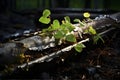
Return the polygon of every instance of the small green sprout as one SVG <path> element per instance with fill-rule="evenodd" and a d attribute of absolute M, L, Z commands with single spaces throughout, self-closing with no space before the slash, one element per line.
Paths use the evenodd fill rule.
<path fill-rule="evenodd" d="M 50 10 L 46 9 L 43 11 L 42 17 L 40 17 L 39 22 L 46 24 L 49 24 L 51 20 L 50 19 L 49 17 L 51 13 Z"/>
<path fill-rule="evenodd" d="M 85 45 L 81 43 L 82 44 L 77 44 L 74 48 L 76 51 L 80 53 L 80 51 L 81 53 L 84 47 L 85 49 Z"/>
<path fill-rule="evenodd" d="M 67 17 L 64 17 L 66 23 L 70 23 L 71 21 L 69 16 L 65 16 Z"/>
<path fill-rule="evenodd" d="M 52 25 L 51 26 L 52 29 L 55 30 L 59 29 L 60 27 L 60 23 L 57 19 L 55 20 L 54 20 Z"/>

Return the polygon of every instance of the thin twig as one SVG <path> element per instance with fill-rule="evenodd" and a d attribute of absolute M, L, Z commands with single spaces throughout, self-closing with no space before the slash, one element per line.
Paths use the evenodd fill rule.
<path fill-rule="evenodd" d="M 81 41 L 75 44 L 69 46 L 60 50 L 56 52 L 54 52 L 50 54 L 44 56 L 35 60 L 29 62 L 18 66 L 18 68 L 24 68 L 25 66 L 29 66 L 35 63 L 39 63 L 50 60 L 58 56 L 64 52 L 69 51 L 78 44 L 83 43 L 89 41 L 89 38 L 86 39 Z"/>

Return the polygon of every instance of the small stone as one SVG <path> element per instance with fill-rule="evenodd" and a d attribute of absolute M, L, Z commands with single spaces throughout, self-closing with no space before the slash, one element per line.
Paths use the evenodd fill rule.
<path fill-rule="evenodd" d="M 96 68 L 92 67 L 88 67 L 90 68 L 87 68 L 89 74 L 91 75 L 95 74 L 96 70 Z"/>

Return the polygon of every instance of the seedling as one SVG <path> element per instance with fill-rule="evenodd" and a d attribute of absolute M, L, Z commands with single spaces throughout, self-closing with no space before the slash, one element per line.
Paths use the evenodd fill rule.
<path fill-rule="evenodd" d="M 71 22 L 71 21 L 69 16 L 65 16 L 67 17 L 64 17 L 64 19 L 61 24 L 60 24 L 59 20 L 55 19 L 55 21 L 54 19 L 51 25 L 50 23 L 50 25 L 47 29 L 43 29 L 43 30 L 42 32 L 50 36 L 52 35 L 57 41 L 59 40 L 58 44 L 61 40 L 63 44 L 65 41 L 73 43 L 77 43 L 77 40 L 76 35 L 75 37 L 73 30 L 74 32 L 75 27 Z M 51 22 L 50 17 L 49 17 L 51 13 L 50 10 L 46 9 L 43 11 L 43 15 L 41 16 L 39 20 L 41 23 L 48 24 Z M 96 30 L 91 26 L 90 25 L 88 29 L 86 29 L 84 33 L 86 33 L 94 36 L 93 39 L 94 43 L 97 43 L 98 39 L 101 39 L 103 42 L 103 39 L 98 35 L 97 34 Z M 81 44 L 79 44 L 74 47 L 77 52 L 81 52 L 85 46 L 82 42 Z M 75 19 L 74 22 L 76 22 L 81 25 L 78 27 L 84 27 L 87 23 L 84 21 L 80 21 L 80 19 Z M 90 15 L 91 14 L 87 12 L 83 14 L 84 17 L 89 20 Z M 78 31 L 78 34 L 79 32 L 82 37 L 82 33 Z"/>
<path fill-rule="evenodd" d="M 50 20 L 49 15 L 50 17 L 51 12 L 50 11 L 46 9 L 46 11 L 45 9 L 42 16 L 39 20 L 39 21 L 45 24 L 49 24 Z"/>

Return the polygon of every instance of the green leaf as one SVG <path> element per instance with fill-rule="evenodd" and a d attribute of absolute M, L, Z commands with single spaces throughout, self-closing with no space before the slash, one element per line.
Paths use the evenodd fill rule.
<path fill-rule="evenodd" d="M 62 27 L 69 30 L 69 32 L 73 31 L 74 29 L 74 28 L 71 23 L 65 23 L 60 26 Z"/>
<path fill-rule="evenodd" d="M 39 22 L 46 24 L 49 24 L 50 22 L 50 18 L 47 18 L 42 16 L 41 18 L 40 16 Z"/>
<path fill-rule="evenodd" d="M 66 23 L 70 23 L 71 21 L 70 22 L 70 18 L 71 17 L 68 16 L 64 17 Z"/>
<path fill-rule="evenodd" d="M 81 19 L 74 19 L 74 22 L 78 22 L 79 24 L 80 20 Z"/>
<path fill-rule="evenodd" d="M 74 30 L 74 28 L 71 23 L 65 23 L 66 27 L 69 31 L 70 32 Z"/>
<path fill-rule="evenodd" d="M 70 32 L 74 30 L 74 27 L 71 25 L 67 27 L 69 31 Z"/>
<path fill-rule="evenodd" d="M 54 29 L 55 30 L 60 28 L 60 22 L 58 20 L 54 20 L 52 25 L 52 29 Z"/>
<path fill-rule="evenodd" d="M 46 17 L 50 16 L 51 13 L 50 10 L 46 9 L 43 11 L 43 16 Z"/>
<path fill-rule="evenodd" d="M 57 31 L 54 35 L 55 38 L 58 39 L 63 38 L 64 37 L 64 33 L 61 31 Z"/>
<path fill-rule="evenodd" d="M 68 32 L 68 30 L 64 29 L 62 29 L 62 32 L 65 34 L 69 33 Z"/>
<path fill-rule="evenodd" d="M 84 47 L 85 49 L 85 45 L 81 43 L 82 44 L 78 44 L 74 47 L 76 51 L 80 53 L 80 51 L 81 53 Z"/>
<path fill-rule="evenodd" d="M 89 28 L 89 32 L 94 35 L 96 34 L 96 30 L 91 26 Z"/>
<path fill-rule="evenodd" d="M 70 34 L 66 36 L 66 41 L 72 42 L 76 42 L 76 39 L 74 35 L 72 34 Z"/>

